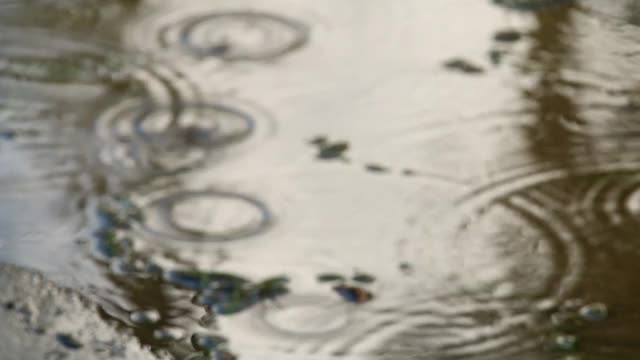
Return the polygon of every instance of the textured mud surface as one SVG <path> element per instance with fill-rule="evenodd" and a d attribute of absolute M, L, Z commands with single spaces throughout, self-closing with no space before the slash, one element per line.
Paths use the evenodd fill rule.
<path fill-rule="evenodd" d="M 142 348 L 137 339 L 124 333 L 98 316 L 97 305 L 72 290 L 58 287 L 36 272 L 15 266 L 0 263 L 0 283 L 2 287 L 0 294 L 0 358 L 4 360 L 50 360 L 75 359 L 79 360 L 110 359 L 158 359 L 153 354 Z"/>

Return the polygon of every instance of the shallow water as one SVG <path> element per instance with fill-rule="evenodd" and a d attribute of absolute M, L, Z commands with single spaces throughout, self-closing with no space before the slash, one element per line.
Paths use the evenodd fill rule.
<path fill-rule="evenodd" d="M 635 303 L 640 254 L 636 239 L 640 224 L 640 141 L 640 1 L 632 0 L 354 1 L 305 2 L 289 0 L 182 1 L 0 0 L 0 222 L 0 260 L 35 267 L 62 284 L 80 289 L 100 303 L 100 314 L 124 330 L 131 329 L 143 344 L 181 359 L 235 355 L 242 359 L 631 359 L 640 352 L 640 314 Z M 605 304 L 604 320 L 594 314 L 595 304 Z"/>

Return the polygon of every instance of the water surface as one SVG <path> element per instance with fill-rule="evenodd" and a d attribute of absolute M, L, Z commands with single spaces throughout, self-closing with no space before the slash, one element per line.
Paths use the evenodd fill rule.
<path fill-rule="evenodd" d="M 82 290 L 100 303 L 100 314 L 124 330 L 131 329 L 144 345 L 181 359 L 233 356 L 244 359 L 634 359 L 639 349 L 636 296 L 639 249 L 636 243 L 640 214 L 640 163 L 636 138 L 640 131 L 640 1 L 557 0 L 431 1 L 326 1 L 315 3 L 289 0 L 193 1 L 1 1 L 0 6 L 0 197 L 0 260 L 38 268 L 59 282 Z M 604 320 L 593 314 L 596 303 L 608 310 Z M 333 283 L 317 281 L 321 274 L 335 274 Z"/>

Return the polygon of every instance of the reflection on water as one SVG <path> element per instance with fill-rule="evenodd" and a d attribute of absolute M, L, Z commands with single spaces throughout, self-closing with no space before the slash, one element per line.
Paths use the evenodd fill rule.
<path fill-rule="evenodd" d="M 193 1 L 0 1 L 0 164 L 1 204 L 0 259 L 39 268 L 57 280 L 85 291 L 100 303 L 99 313 L 155 350 L 180 359 L 344 358 L 349 359 L 633 359 L 638 352 L 640 319 L 634 301 L 640 248 L 636 243 L 640 214 L 640 158 L 636 152 L 640 103 L 638 1 L 486 0 L 460 3 L 448 1 L 333 1 L 303 4 L 291 0 Z"/>

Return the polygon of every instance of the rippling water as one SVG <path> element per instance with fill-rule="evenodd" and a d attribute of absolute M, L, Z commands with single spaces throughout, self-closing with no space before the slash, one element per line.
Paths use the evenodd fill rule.
<path fill-rule="evenodd" d="M 34 267 L 66 285 L 76 287 L 99 301 L 101 314 L 154 349 L 180 359 L 220 358 L 267 359 L 633 359 L 640 351 L 640 316 L 635 301 L 640 254 L 637 236 L 640 224 L 640 72 L 640 2 L 632 0 L 351 1 L 300 2 L 291 0 L 191 1 L 0 0 L 0 213 L 0 259 Z M 592 314 L 602 308 L 604 303 L 606 320 Z"/>

